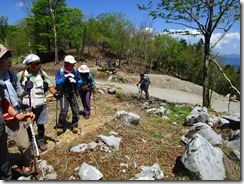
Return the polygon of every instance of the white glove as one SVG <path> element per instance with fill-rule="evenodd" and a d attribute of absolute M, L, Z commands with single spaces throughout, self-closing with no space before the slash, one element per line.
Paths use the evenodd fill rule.
<path fill-rule="evenodd" d="M 72 78 L 76 77 L 73 75 L 75 74 L 70 73 L 68 74 L 63 75 L 67 78 L 71 77 Z"/>
<path fill-rule="evenodd" d="M 75 79 L 70 77 L 69 79 L 70 83 L 76 83 L 76 80 Z"/>

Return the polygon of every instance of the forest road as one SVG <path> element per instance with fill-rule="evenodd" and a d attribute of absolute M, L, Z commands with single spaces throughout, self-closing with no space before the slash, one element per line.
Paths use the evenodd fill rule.
<path fill-rule="evenodd" d="M 195 90 L 183 91 L 182 89 L 162 88 L 151 86 L 150 85 L 149 92 L 150 96 L 152 96 L 169 102 L 178 103 L 184 103 L 201 106 L 202 104 L 202 95 L 193 92 L 197 90 Z M 213 93 L 211 101 L 211 107 L 214 111 L 222 113 L 239 114 L 240 114 L 240 101 L 232 101 L 230 102 L 228 98 L 220 95 L 216 93 Z M 139 95 L 137 86 L 134 84 L 130 84 L 120 83 L 108 81 L 101 81 L 100 80 L 96 81 L 98 85 L 102 85 L 107 84 L 111 86 L 115 86 L 121 88 L 125 91 Z M 188 89 L 196 87 L 196 89 L 200 87 L 196 85 L 191 83 L 187 83 L 187 85 L 191 85 L 192 86 L 188 86 Z M 145 94 L 141 96 L 145 98 Z M 179 83 L 178 86 L 180 86 Z M 173 81 L 172 79 L 171 82 Z"/>

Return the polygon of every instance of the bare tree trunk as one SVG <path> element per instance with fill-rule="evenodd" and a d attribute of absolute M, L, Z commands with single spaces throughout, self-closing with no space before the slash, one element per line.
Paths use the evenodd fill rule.
<path fill-rule="evenodd" d="M 56 26 L 55 19 L 54 10 L 52 8 L 52 4 L 51 0 L 49 0 L 50 6 L 50 10 L 52 21 L 53 26 L 54 40 L 55 57 L 55 64 L 59 63 L 58 62 L 58 54 L 57 39 Z"/>
<path fill-rule="evenodd" d="M 210 82 L 210 40 L 211 36 L 209 34 L 205 34 L 207 35 L 204 35 L 205 39 L 204 52 L 204 64 L 203 77 L 204 81 L 203 86 L 203 99 L 202 106 L 208 108 L 210 107 L 210 96 L 209 92 Z"/>

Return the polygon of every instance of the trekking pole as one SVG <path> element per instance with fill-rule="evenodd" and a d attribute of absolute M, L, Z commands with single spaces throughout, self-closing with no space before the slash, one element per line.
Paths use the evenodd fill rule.
<path fill-rule="evenodd" d="M 36 151 L 37 162 L 35 157 L 34 160 L 34 161 L 38 163 L 39 163 L 41 172 L 42 174 L 43 180 L 45 180 L 45 176 L 44 171 L 42 167 L 41 161 L 42 161 L 38 148 L 37 143 L 35 136 L 35 135 L 32 123 L 33 123 L 33 122 L 29 116 L 26 121 L 30 128 L 31 133 L 32 137 L 33 145 L 34 143 L 34 148 Z M 25 111 L 30 113 L 32 111 L 31 108 L 32 110 L 31 99 L 31 95 L 29 90 L 28 94 L 29 102 L 29 108 L 25 109 L 27 110 Z M 28 75 L 27 77 L 27 81 L 30 81 L 30 77 Z"/>
<path fill-rule="evenodd" d="M 42 174 L 43 180 L 45 180 L 45 176 L 44 171 L 42 167 L 41 161 L 42 161 L 38 148 L 37 143 L 35 136 L 35 135 L 32 123 L 33 123 L 30 117 L 28 117 L 27 120 L 28 121 L 26 121 L 30 128 L 33 142 L 34 146 L 34 148 L 36 151 L 36 158 L 33 159 L 38 163 L 39 163 L 41 172 Z M 31 107 L 30 107 L 26 109 L 26 112 L 31 112 Z M 37 161 L 36 159 L 37 157 Z"/>
<path fill-rule="evenodd" d="M 55 145 L 55 156 L 57 153 L 57 138 L 58 136 L 57 133 L 58 135 L 57 131 L 58 117 L 58 111 L 57 113 L 58 109 L 58 101 L 56 98 L 56 132 Z"/>
<path fill-rule="evenodd" d="M 93 94 L 94 105 L 95 115 L 96 113 L 96 100 L 95 97 L 96 99 L 95 93 L 94 91 Z"/>

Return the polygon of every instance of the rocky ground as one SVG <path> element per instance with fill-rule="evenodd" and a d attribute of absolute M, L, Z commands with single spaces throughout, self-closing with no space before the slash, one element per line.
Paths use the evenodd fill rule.
<path fill-rule="evenodd" d="M 117 78 L 126 78 L 127 83 L 122 83 L 121 80 L 114 81 L 113 78 L 109 83 L 107 74 L 101 74 L 92 64 L 88 63 L 94 75 L 97 82 L 97 86 L 105 91 L 105 94 L 98 93 L 92 97 L 92 110 L 90 118 L 86 120 L 81 116 L 79 123 L 79 130 L 78 134 L 73 134 L 68 128 L 62 136 L 57 136 L 54 128 L 56 123 L 56 117 L 60 109 L 59 104 L 55 101 L 49 101 L 48 104 L 49 121 L 46 125 L 46 138 L 48 147 L 47 151 L 41 153 L 41 157 L 54 167 L 58 175 L 57 180 L 79 180 L 77 173 L 74 169 L 85 162 L 98 168 L 104 175 L 103 180 L 128 180 L 137 174 L 140 170 L 139 166 L 143 165 L 148 166 L 152 166 L 155 162 L 159 164 L 165 175 L 165 180 L 190 180 L 189 175 L 185 173 L 179 161 L 180 157 L 184 151 L 185 145 L 180 141 L 180 137 L 185 134 L 183 124 L 184 117 L 175 124 L 162 120 L 162 118 L 149 116 L 145 111 L 145 100 L 138 101 L 138 96 L 136 84 L 139 79 L 139 75 L 134 75 L 126 73 L 126 71 L 120 71 L 116 73 Z M 201 87 L 188 82 L 164 75 L 150 75 L 152 83 L 150 89 L 151 101 L 150 99 L 151 106 L 158 106 L 162 101 L 187 104 L 191 107 L 197 105 L 201 105 Z M 111 153 L 107 153 L 100 150 L 88 150 L 83 153 L 75 154 L 69 151 L 71 147 L 83 143 L 88 143 L 92 141 L 97 141 L 97 136 L 101 134 L 106 135 L 112 130 L 118 133 L 122 140 L 119 150 Z M 222 113 L 240 113 L 240 102 L 229 102 L 227 98 L 214 93 L 213 102 L 213 109 L 217 114 Z M 141 117 L 141 121 L 139 125 L 130 127 L 120 126 L 113 120 L 113 116 L 119 110 L 123 110 L 137 114 Z M 19 168 L 19 156 L 15 144 L 11 144 L 9 148 L 14 167 L 15 180 L 22 174 Z M 54 68 L 50 64 L 46 64 L 42 67 L 48 71 L 54 81 Z M 116 94 L 107 94 L 107 88 L 116 88 Z M 39 178 L 41 174 L 37 167 L 37 174 L 33 174 L 32 179 L 35 180 Z M 135 168 L 130 165 L 134 160 L 138 167 Z M 126 163 L 130 166 L 124 168 L 120 163 Z M 182 111 L 177 114 L 183 117 Z M 82 110 L 80 99 L 78 98 L 81 110 Z M 70 113 L 68 119 L 70 122 Z"/>

